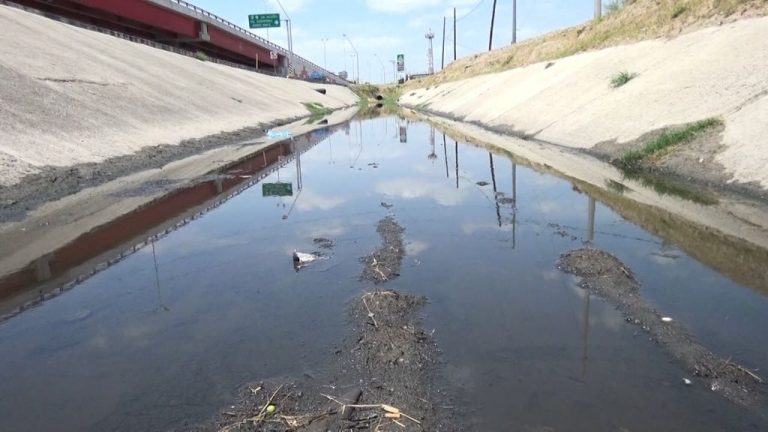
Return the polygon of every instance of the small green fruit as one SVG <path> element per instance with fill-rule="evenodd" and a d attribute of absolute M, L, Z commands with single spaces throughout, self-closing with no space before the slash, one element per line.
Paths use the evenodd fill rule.
<path fill-rule="evenodd" d="M 273 414 L 276 410 L 276 409 L 275 405 L 268 405 L 266 411 L 269 414 Z"/>

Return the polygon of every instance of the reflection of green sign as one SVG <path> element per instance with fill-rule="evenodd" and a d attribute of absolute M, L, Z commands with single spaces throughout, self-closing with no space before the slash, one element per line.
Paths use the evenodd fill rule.
<path fill-rule="evenodd" d="M 262 193 L 264 197 L 275 197 L 292 196 L 292 183 L 263 183 L 262 186 Z"/>
<path fill-rule="evenodd" d="M 257 14 L 255 15 L 249 15 L 249 26 L 251 29 L 260 28 L 273 28 L 281 26 L 280 15 L 278 14 Z"/>

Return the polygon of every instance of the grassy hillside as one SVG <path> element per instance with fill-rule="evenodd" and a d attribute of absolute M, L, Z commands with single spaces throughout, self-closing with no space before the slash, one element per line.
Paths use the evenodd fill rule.
<path fill-rule="evenodd" d="M 457 60 L 446 67 L 444 71 L 432 77 L 409 82 L 407 88 L 414 88 L 510 69 L 544 61 L 549 61 L 590 50 L 661 37 L 669 37 L 708 26 L 721 24 L 745 18 L 768 15 L 768 0 L 611 0 L 609 10 L 602 19 L 548 34 L 511 46 Z"/>

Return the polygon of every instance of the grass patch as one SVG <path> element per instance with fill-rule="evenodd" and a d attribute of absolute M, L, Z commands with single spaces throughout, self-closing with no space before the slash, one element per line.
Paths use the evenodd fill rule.
<path fill-rule="evenodd" d="M 622 71 L 611 77 L 610 83 L 612 88 L 618 88 L 623 86 L 633 79 L 637 77 L 637 74 L 628 72 L 626 71 Z"/>
<path fill-rule="evenodd" d="M 194 58 L 199 60 L 202 61 L 208 61 L 209 59 L 208 55 L 205 53 L 201 51 L 196 51 L 193 56 Z"/>
<path fill-rule="evenodd" d="M 629 4 L 633 2 L 632 0 L 612 0 L 604 5 L 604 10 L 606 15 L 610 15 L 620 11 Z"/>
<path fill-rule="evenodd" d="M 324 107 L 321 103 L 309 102 L 302 103 L 305 107 L 310 113 L 312 117 L 316 117 L 323 116 L 327 115 L 333 112 L 330 108 Z"/>
<path fill-rule="evenodd" d="M 690 141 L 695 138 L 697 134 L 713 127 L 722 125 L 722 120 L 715 118 L 710 118 L 689 125 L 684 127 L 663 132 L 660 136 L 645 144 L 641 149 L 627 151 L 619 161 L 620 165 L 624 167 L 635 167 L 640 161 L 661 151 L 676 145 Z"/>
<path fill-rule="evenodd" d="M 380 90 L 378 86 L 371 84 L 362 84 L 350 86 L 350 89 L 358 95 L 359 97 L 364 98 L 372 99 L 376 97 L 376 96 L 380 94 Z"/>
<path fill-rule="evenodd" d="M 673 9 L 671 13 L 671 18 L 674 19 L 678 18 L 680 16 L 685 13 L 688 9 L 687 5 L 686 5 L 682 3 L 677 3 L 679 4 L 674 5 Z"/>

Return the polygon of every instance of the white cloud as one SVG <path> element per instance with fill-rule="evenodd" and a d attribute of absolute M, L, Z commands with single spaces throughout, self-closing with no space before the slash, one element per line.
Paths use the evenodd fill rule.
<path fill-rule="evenodd" d="M 410 256 L 415 256 L 420 254 L 430 248 L 430 244 L 420 241 L 413 240 L 415 241 L 410 241 L 406 243 L 405 250 L 406 248 L 406 254 Z"/>
<path fill-rule="evenodd" d="M 436 182 L 426 181 L 416 178 L 405 178 L 390 181 L 382 182 L 376 185 L 376 192 L 405 199 L 429 198 L 441 205 L 446 206 L 454 206 L 459 204 L 465 199 L 466 191 L 453 188 L 450 184 L 443 182 Z"/>
<path fill-rule="evenodd" d="M 346 200 L 340 197 L 324 196 L 305 187 L 301 194 L 297 199 L 296 206 L 300 211 L 325 210 L 323 211 L 330 210 L 344 203 Z"/>

